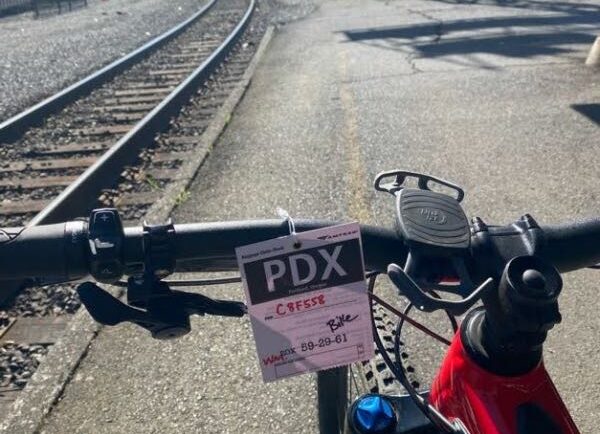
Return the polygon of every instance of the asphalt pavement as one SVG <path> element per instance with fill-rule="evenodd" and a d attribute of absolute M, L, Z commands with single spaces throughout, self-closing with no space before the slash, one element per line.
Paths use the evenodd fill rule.
<path fill-rule="evenodd" d="M 583 66 L 589 47 L 600 30 L 600 7 L 597 2 L 536 0 L 495 1 L 411 0 L 393 1 L 339 0 L 319 2 L 315 13 L 279 29 L 231 123 L 191 187 L 189 198 L 173 213 L 176 222 L 276 217 L 275 208 L 282 207 L 295 217 L 358 219 L 366 223 L 393 224 L 393 202 L 371 191 L 372 178 L 380 171 L 398 168 L 424 172 L 452 180 L 466 189 L 465 210 L 491 223 L 506 223 L 529 211 L 541 224 L 600 214 L 597 186 L 600 176 L 600 71 Z M 42 433 L 311 433 L 316 432 L 314 375 L 263 385 L 247 320 L 202 318 L 193 321 L 194 332 L 175 342 L 153 342 L 144 331 L 128 325 L 102 329 L 41 429 Z M 582 271 L 566 275 L 562 301 L 563 322 L 551 333 L 546 352 L 546 364 L 582 433 L 595 432 L 600 413 L 597 402 L 600 385 L 598 271 Z M 239 284 L 203 290 L 217 297 L 242 298 Z M 435 358 L 423 357 L 431 370 Z"/>

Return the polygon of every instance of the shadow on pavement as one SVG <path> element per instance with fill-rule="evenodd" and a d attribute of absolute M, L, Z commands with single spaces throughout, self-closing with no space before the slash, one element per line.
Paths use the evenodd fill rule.
<path fill-rule="evenodd" d="M 579 14 L 600 13 L 600 5 L 589 3 L 564 2 L 548 0 L 431 0 L 431 1 L 449 4 L 462 5 L 475 5 L 514 8 L 554 12 L 560 12 L 572 15 Z"/>
<path fill-rule="evenodd" d="M 567 44 L 592 43 L 595 38 L 589 34 L 581 33 L 545 33 L 539 34 L 516 35 L 496 37 L 497 36 L 472 38 L 468 37 L 455 39 L 432 44 L 417 45 L 415 48 L 425 57 L 437 57 L 447 55 L 463 55 L 475 53 L 482 53 L 500 55 L 505 57 L 522 58 L 563 53 L 571 51 Z"/>
<path fill-rule="evenodd" d="M 446 56 L 466 56 L 481 54 L 490 54 L 513 58 L 530 58 L 538 56 L 563 54 L 582 51 L 576 45 L 592 43 L 600 30 L 600 5 L 555 2 L 486 0 L 478 1 L 446 0 L 434 0 L 448 3 L 482 5 L 491 5 L 548 10 L 562 14 L 525 16 L 521 15 L 451 20 L 442 20 L 419 13 L 432 21 L 411 25 L 347 30 L 340 32 L 348 39 L 344 42 L 358 42 L 385 49 L 394 50 L 424 58 L 434 58 Z M 486 66 L 484 61 L 480 61 L 480 66 Z"/>
<path fill-rule="evenodd" d="M 593 122 L 600 125 L 600 104 L 575 104 L 570 106 L 576 111 L 590 119 Z"/>
<path fill-rule="evenodd" d="M 403 27 L 387 27 L 353 30 L 348 30 L 343 32 L 349 40 L 356 41 L 391 38 L 406 39 L 412 39 L 435 36 L 439 36 L 440 31 L 444 34 L 449 34 L 453 32 L 493 29 L 502 29 L 518 27 L 531 27 L 581 25 L 600 25 L 600 8 L 597 13 L 583 16 L 543 16 L 521 17 L 514 16 L 506 17 L 493 17 L 482 19 L 468 19 L 444 22 L 421 24 Z"/>

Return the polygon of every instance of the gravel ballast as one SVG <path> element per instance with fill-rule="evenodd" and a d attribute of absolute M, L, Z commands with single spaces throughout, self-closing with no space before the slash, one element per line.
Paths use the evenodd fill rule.
<path fill-rule="evenodd" d="M 35 20 L 32 12 L 23 13 L 16 16 L 0 17 L 0 117 L 1 122 L 86 76 L 97 69 L 128 53 L 182 21 L 201 8 L 208 0 L 88 0 L 88 7 L 60 15 L 53 15 Z M 273 23 L 282 24 L 301 18 L 314 10 L 314 3 L 306 0 L 266 0 L 258 4 L 267 10 Z"/>
<path fill-rule="evenodd" d="M 8 343 L 0 348 L 0 387 L 10 387 L 23 388 L 36 369 L 48 350 L 48 345 L 32 345 L 12 343 Z"/>
<path fill-rule="evenodd" d="M 0 115 L 0 122 L 80 79 L 102 66 L 124 55 L 185 19 L 202 7 L 208 0 L 88 0 L 88 7 L 64 14 L 35 19 L 32 13 L 25 13 L 17 16 L 0 18 Z"/>

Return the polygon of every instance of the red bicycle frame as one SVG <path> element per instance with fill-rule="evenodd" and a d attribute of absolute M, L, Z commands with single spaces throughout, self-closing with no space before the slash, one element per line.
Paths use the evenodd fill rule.
<path fill-rule="evenodd" d="M 500 376 L 487 371 L 478 365 L 465 350 L 461 338 L 460 331 L 455 336 L 439 372 L 432 385 L 429 401 L 443 414 L 450 419 L 459 418 L 472 434 L 580 434 L 542 362 L 527 374 L 516 376 Z"/>

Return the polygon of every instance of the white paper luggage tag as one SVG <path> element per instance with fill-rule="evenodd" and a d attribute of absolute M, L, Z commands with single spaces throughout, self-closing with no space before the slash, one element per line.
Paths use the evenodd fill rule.
<path fill-rule="evenodd" d="M 326 369 L 369 359 L 374 356 L 373 337 L 370 316 L 370 307 L 365 278 L 359 224 L 353 223 L 304 232 L 241 247 L 236 249 L 238 263 L 242 277 L 260 365 L 265 382 L 304 373 Z"/>

